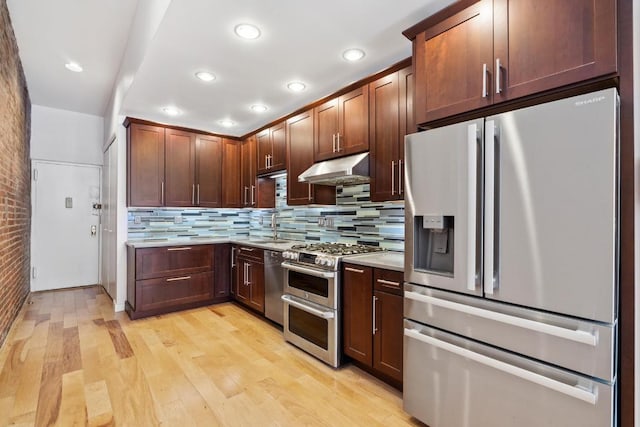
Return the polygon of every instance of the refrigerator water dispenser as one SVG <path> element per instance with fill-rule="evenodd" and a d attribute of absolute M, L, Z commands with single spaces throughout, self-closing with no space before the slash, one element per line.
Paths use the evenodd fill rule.
<path fill-rule="evenodd" d="M 454 269 L 454 237 L 455 233 L 454 220 L 454 216 L 450 216 L 429 215 L 427 216 L 414 216 L 414 266 L 415 270 L 453 277 Z"/>

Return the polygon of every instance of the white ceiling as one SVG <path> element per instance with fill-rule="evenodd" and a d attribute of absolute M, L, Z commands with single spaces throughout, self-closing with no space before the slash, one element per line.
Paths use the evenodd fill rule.
<path fill-rule="evenodd" d="M 243 135 L 366 76 L 371 75 L 411 55 L 411 44 L 400 32 L 455 0 L 325 0 L 321 2 L 294 0 L 177 0 L 171 2 L 153 39 L 146 50 L 124 99 L 120 114 L 235 136 Z M 104 116 L 124 52 L 138 1 L 133 0 L 7 0 L 32 100 L 36 104 Z M 233 31 L 235 25 L 246 22 L 257 25 L 263 33 L 259 39 L 251 41 L 239 39 Z M 350 46 L 366 50 L 366 58 L 356 63 L 347 63 L 340 54 Z M 193 77 L 197 70 L 209 70 L 217 76 L 215 81 L 206 84 Z M 299 79 L 307 84 L 305 92 L 293 93 L 286 89 L 286 82 Z M 71 73 L 63 65 L 70 59 L 79 63 L 86 69 L 83 73 Z M 161 109 L 168 105 L 177 106 L 183 113 L 176 117 L 167 117 Z M 270 110 L 261 114 L 252 112 L 249 107 L 256 102 L 268 105 Z M 226 129 L 217 123 L 228 118 L 236 122 L 236 126 Z"/>

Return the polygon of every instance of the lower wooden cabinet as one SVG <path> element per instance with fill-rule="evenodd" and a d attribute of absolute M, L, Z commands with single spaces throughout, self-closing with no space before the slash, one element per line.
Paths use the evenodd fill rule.
<path fill-rule="evenodd" d="M 264 271 L 264 253 L 262 249 L 239 246 L 235 246 L 234 251 L 236 260 L 235 263 L 235 277 L 234 296 L 236 301 L 264 315 L 265 286 Z"/>
<path fill-rule="evenodd" d="M 344 264 L 343 271 L 343 352 L 364 367 L 369 369 L 375 374 L 397 386 L 402 384 L 403 336 L 403 304 L 402 289 L 403 273 L 394 271 L 349 264 Z"/>
<path fill-rule="evenodd" d="M 128 273 L 126 311 L 132 319 L 165 313 L 224 301 L 229 298 L 229 279 L 230 247 L 227 243 L 218 245 L 201 245 L 146 248 L 128 248 Z"/>

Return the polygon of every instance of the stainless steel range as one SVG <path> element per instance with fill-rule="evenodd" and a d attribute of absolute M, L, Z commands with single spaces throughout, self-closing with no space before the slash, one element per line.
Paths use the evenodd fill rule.
<path fill-rule="evenodd" d="M 286 340 L 334 367 L 339 366 L 341 353 L 339 336 L 340 328 L 340 266 L 342 258 L 354 255 L 384 250 L 378 247 L 365 245 L 354 245 L 339 243 L 295 244 L 290 250 L 283 253 L 285 274 L 284 294 L 281 298 L 284 302 L 284 336 Z"/>

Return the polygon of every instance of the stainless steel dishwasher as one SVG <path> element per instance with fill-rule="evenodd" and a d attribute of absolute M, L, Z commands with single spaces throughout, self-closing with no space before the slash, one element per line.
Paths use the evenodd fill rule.
<path fill-rule="evenodd" d="M 279 325 L 283 325 L 284 309 L 281 297 L 283 294 L 284 276 L 281 264 L 283 261 L 282 252 L 278 251 L 264 250 L 264 257 L 265 279 L 265 316 Z"/>

